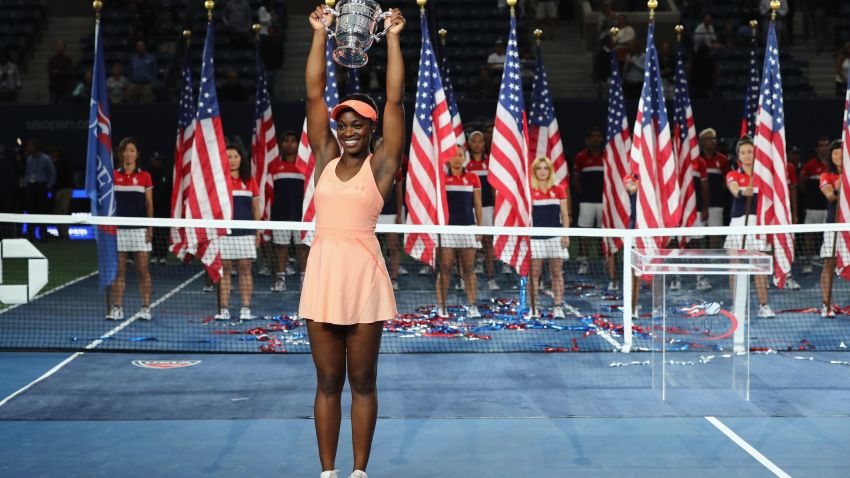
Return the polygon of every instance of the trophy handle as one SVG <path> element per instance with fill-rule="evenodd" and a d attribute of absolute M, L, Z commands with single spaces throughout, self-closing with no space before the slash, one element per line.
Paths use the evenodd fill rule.
<path fill-rule="evenodd" d="M 382 32 L 375 34 L 372 35 L 372 39 L 376 42 L 380 42 L 381 37 L 386 35 L 389 30 L 393 27 L 393 25 L 389 25 L 391 26 L 385 28 Z M 391 11 L 381 12 L 380 17 L 381 19 L 385 19 L 391 16 Z"/>
<path fill-rule="evenodd" d="M 329 38 L 333 38 L 336 36 L 335 33 L 327 23 L 325 23 L 324 18 L 319 18 L 320 22 L 324 25 L 329 35 Z M 330 8 L 326 6 L 323 12 L 332 14 L 335 17 L 339 16 L 339 12 L 337 10 Z"/>

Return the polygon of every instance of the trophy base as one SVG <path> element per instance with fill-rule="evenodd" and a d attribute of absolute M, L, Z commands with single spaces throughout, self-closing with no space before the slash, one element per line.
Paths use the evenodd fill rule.
<path fill-rule="evenodd" d="M 368 56 L 365 51 L 350 47 L 344 46 L 336 48 L 333 52 L 333 58 L 335 62 L 345 67 L 354 69 L 364 67 L 368 62 Z"/>

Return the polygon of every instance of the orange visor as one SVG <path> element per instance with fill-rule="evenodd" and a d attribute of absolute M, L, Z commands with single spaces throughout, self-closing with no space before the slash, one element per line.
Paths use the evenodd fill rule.
<path fill-rule="evenodd" d="M 337 120 L 339 115 L 344 111 L 350 109 L 354 111 L 361 116 L 369 119 L 376 123 L 377 122 L 378 114 L 372 106 L 365 102 L 357 100 L 348 100 L 339 104 L 335 107 L 333 109 L 330 116 L 332 120 Z"/>

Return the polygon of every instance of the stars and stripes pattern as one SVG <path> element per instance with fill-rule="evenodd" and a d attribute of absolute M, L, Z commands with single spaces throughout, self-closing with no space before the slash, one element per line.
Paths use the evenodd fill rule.
<path fill-rule="evenodd" d="M 350 94 L 357 93 L 361 92 L 361 87 L 359 73 L 359 69 L 355 68 L 348 68 L 347 71 L 346 93 L 350 95 Z"/>
<path fill-rule="evenodd" d="M 441 52 L 440 71 L 442 83 L 451 116 L 452 124 L 457 144 L 463 146 L 465 150 L 467 149 L 466 138 L 459 110 L 456 101 L 450 76 L 450 69 L 448 64 L 447 53 L 444 42 L 441 42 Z M 466 157 L 466 161 L 469 162 L 469 156 L 467 151 Z"/>
<path fill-rule="evenodd" d="M 846 222 L 850 217 L 850 194 L 846 193 L 850 190 L 850 79 L 848 79 L 848 86 L 845 98 L 845 108 L 842 135 L 842 162 L 841 185 L 837 203 L 836 222 Z M 839 232 L 836 241 L 836 271 L 843 279 L 850 280 L 850 232 Z"/>
<path fill-rule="evenodd" d="M 516 17 L 512 13 L 510 21 L 510 32 L 506 54 L 506 59 L 501 82 L 491 149 L 489 179 L 496 192 L 494 215 L 494 226 L 530 227 L 531 223 L 531 207 L 528 152 L 528 135 L 521 79 L 516 29 Z M 527 276 L 530 266 L 530 245 L 528 236 L 503 236 L 495 237 L 494 251 L 497 258 L 508 264 L 522 276 Z"/>
<path fill-rule="evenodd" d="M 756 39 L 754 37 L 751 41 L 751 47 L 749 57 L 749 70 L 747 88 L 744 98 L 744 110 L 741 124 L 740 137 L 748 136 L 752 139 L 755 135 L 755 129 L 756 117 L 758 110 L 760 86 L 760 81 L 757 60 L 757 51 L 758 47 Z"/>
<path fill-rule="evenodd" d="M 445 187 L 445 166 L 455 154 L 457 145 L 449 105 L 430 38 L 426 15 L 422 14 L 420 19 L 422 35 L 415 107 L 406 183 L 405 203 L 408 210 L 407 224 L 427 224 L 442 225 L 447 223 L 448 215 Z M 411 256 L 433 268 L 436 264 L 437 237 L 433 234 L 413 233 L 404 236 L 404 250 Z"/>
<path fill-rule="evenodd" d="M 187 193 L 187 205 L 185 217 L 199 219 L 227 220 L 232 219 L 232 189 L 215 83 L 214 62 L 214 29 L 211 21 L 207 27 L 207 32 L 203 52 L 200 83 L 194 130 L 194 141 L 190 157 L 190 181 Z M 220 279 L 222 267 L 220 253 L 216 238 L 227 234 L 226 228 L 191 228 L 186 230 L 188 243 L 187 252 L 199 258 L 204 265 L 211 279 L 216 282 Z"/>
<path fill-rule="evenodd" d="M 791 217 L 788 186 L 786 175 L 786 149 L 784 114 L 778 45 L 774 22 L 770 23 L 762 77 L 756 126 L 755 142 L 754 187 L 760 188 L 757 209 L 757 225 L 791 225 Z M 767 238 L 773 246 L 775 260 L 774 281 L 778 287 L 783 288 L 794 257 L 793 239 L 791 234 L 772 234 Z"/>
<path fill-rule="evenodd" d="M 629 157 L 635 164 L 640 178 L 637 201 L 636 229 L 678 227 L 681 219 L 681 207 L 679 181 L 664 98 L 657 53 L 654 43 L 655 22 L 649 22 L 645 64 L 645 77 L 634 127 L 633 142 Z M 660 249 L 666 242 L 666 238 L 637 238 L 638 247 L 648 249 Z"/>
<path fill-rule="evenodd" d="M 309 142 L 307 134 L 307 121 L 305 117 L 295 164 L 299 171 L 304 174 L 305 178 L 302 222 L 315 222 L 315 206 L 313 200 L 315 189 L 314 179 L 315 161 Z M 336 122 L 330 119 L 330 113 L 339 102 L 338 84 L 336 78 L 335 64 L 332 58 L 332 52 L 334 48 L 333 40 L 328 38 L 326 46 L 326 82 L 324 94 L 324 98 L 327 105 L 331 131 L 336 138 Z M 302 231 L 302 238 L 308 246 L 312 241 L 312 232 Z"/>
<path fill-rule="evenodd" d="M 551 95 L 539 43 L 536 48 L 536 63 L 528 121 L 529 135 L 529 161 L 544 156 L 552 160 L 555 183 L 568 191 L 569 181 L 568 167 Z"/>
<path fill-rule="evenodd" d="M 104 54 L 99 17 L 95 27 L 95 49 L 89 119 L 85 189 L 90 201 L 92 216 L 113 216 L 117 213 L 114 189 L 110 112 L 107 92 Z M 115 227 L 94 227 L 97 248 L 99 275 L 99 287 L 105 287 L 113 284 L 117 271 L 117 232 Z"/>
<path fill-rule="evenodd" d="M 191 156 L 194 140 L 195 99 L 192 78 L 192 73 L 189 61 L 189 50 L 187 47 L 182 70 L 182 84 L 180 92 L 178 124 L 176 137 L 173 176 L 173 185 L 171 201 L 171 218 L 185 218 L 186 201 L 189 184 L 191 180 L 190 171 Z M 170 244 L 172 252 L 182 259 L 185 255 L 187 246 L 186 229 L 175 227 L 170 230 Z"/>
<path fill-rule="evenodd" d="M 260 195 L 261 220 L 269 220 L 274 194 L 274 188 L 273 179 L 269 173 L 270 165 L 275 161 L 281 160 L 265 73 L 262 61 L 260 49 L 258 43 L 256 52 L 257 68 L 255 122 L 252 135 L 251 149 L 252 169 L 254 179 L 258 186 Z M 270 239 L 269 230 L 263 233 L 264 240 Z"/>
<path fill-rule="evenodd" d="M 616 229 L 624 229 L 628 228 L 631 211 L 630 198 L 623 179 L 630 172 L 629 153 L 631 146 L 631 140 L 628 121 L 625 110 L 622 82 L 616 58 L 612 50 L 611 55 L 611 72 L 608 82 L 607 139 L 603 156 L 603 166 L 604 170 L 602 224 L 603 228 Z M 603 250 L 606 255 L 612 255 L 622 248 L 622 238 L 606 238 L 603 242 Z"/>
<path fill-rule="evenodd" d="M 681 227 L 691 227 L 696 223 L 698 212 L 696 208 L 696 184 L 694 180 L 694 165 L 699 156 L 699 149 L 693 113 L 690 100 L 687 76 L 685 67 L 684 50 L 680 41 L 677 48 L 674 78 L 674 85 L 673 143 L 679 174 L 682 216 Z M 687 244 L 687 238 L 682 237 L 682 245 Z"/>

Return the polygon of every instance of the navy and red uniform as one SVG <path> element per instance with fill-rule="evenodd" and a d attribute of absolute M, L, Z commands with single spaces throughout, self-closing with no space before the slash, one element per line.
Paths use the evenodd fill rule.
<path fill-rule="evenodd" d="M 749 211 L 746 211 L 746 204 L 748 198 L 741 193 L 732 199 L 731 212 L 731 219 L 742 217 L 747 213 L 750 215 L 755 215 L 756 207 L 758 203 L 758 188 L 754 188 L 752 198 L 750 204 Z M 729 184 L 733 182 L 737 183 L 740 192 L 749 186 L 753 178 L 740 169 L 736 171 L 730 171 L 726 176 L 726 183 Z"/>
<path fill-rule="evenodd" d="M 728 198 L 728 190 L 726 186 L 726 175 L 730 172 L 729 161 L 726 155 L 720 153 L 716 153 L 709 157 L 700 155 L 700 158 L 705 166 L 707 177 L 709 193 L 709 216 L 707 225 L 712 226 L 723 226 L 723 208 L 726 206 Z"/>
<path fill-rule="evenodd" d="M 123 168 L 114 170 L 114 191 L 116 203 L 116 215 L 123 217 L 147 217 L 147 210 L 145 196 L 146 190 L 152 190 L 153 186 L 151 177 L 149 173 L 136 168 L 130 173 L 125 172 Z M 119 228 L 130 229 L 136 229 L 145 228 L 145 226 L 122 226 Z"/>
<path fill-rule="evenodd" d="M 532 189 L 532 225 L 535 227 L 563 227 L 561 212 L 561 201 L 567 199 L 566 191 L 561 185 L 554 185 L 546 191 L 539 189 Z M 555 236 L 533 236 L 532 239 L 548 239 Z"/>
<path fill-rule="evenodd" d="M 604 173 L 603 160 L 603 153 L 596 155 L 592 154 L 589 150 L 585 149 L 576 155 L 574 163 L 574 173 L 580 175 L 581 189 L 579 200 L 580 203 L 602 203 L 602 197 Z"/>
<path fill-rule="evenodd" d="M 831 186 L 836 194 L 839 190 L 841 179 L 841 175 L 836 173 L 829 172 L 825 172 L 820 175 L 819 189 L 824 190 L 827 186 Z M 826 221 L 828 223 L 832 223 L 836 222 L 836 209 L 837 201 L 830 202 L 828 201 Z"/>
<path fill-rule="evenodd" d="M 489 181 L 489 156 L 483 156 L 482 160 L 478 161 L 471 158 L 465 167 L 467 171 L 475 174 L 478 178 L 481 186 L 482 193 L 482 207 L 490 207 L 494 206 L 494 191 Z"/>
<path fill-rule="evenodd" d="M 253 199 L 259 197 L 259 190 L 257 184 L 253 178 L 249 178 L 247 181 L 240 178 L 231 178 L 233 201 L 233 220 L 254 220 L 253 207 Z M 234 236 L 254 235 L 257 230 L 249 229 L 233 229 L 230 234 Z"/>
<path fill-rule="evenodd" d="M 301 221 L 304 195 L 305 175 L 297 169 L 294 162 L 288 162 L 281 159 L 273 162 L 270 166 L 268 174 L 272 177 L 274 190 L 274 194 L 271 209 L 270 219 L 276 221 Z"/>
<path fill-rule="evenodd" d="M 820 223 L 824 222 L 825 212 L 828 206 L 828 202 L 823 194 L 819 194 L 820 188 L 821 175 L 829 172 L 828 167 L 816 158 L 812 158 L 804 164 L 800 172 L 800 176 L 807 175 L 806 193 L 804 196 L 804 207 L 806 210 L 806 223 Z M 810 211 L 818 211 L 813 213 Z"/>
<path fill-rule="evenodd" d="M 447 204 L 449 212 L 449 225 L 476 225 L 476 220 L 474 213 L 474 206 L 473 193 L 475 189 L 481 189 L 481 182 L 476 174 L 465 170 L 461 175 L 448 175 L 446 179 L 446 192 Z"/>
<path fill-rule="evenodd" d="M 629 229 L 634 229 L 636 224 L 637 195 L 637 191 L 634 193 L 629 193 L 630 206 Z M 624 184 L 628 186 L 632 183 L 636 183 L 638 180 L 638 175 L 631 173 L 624 176 L 623 179 Z"/>

